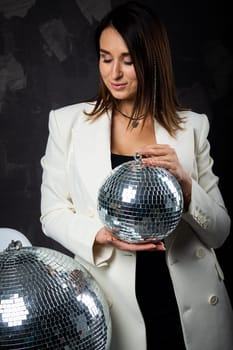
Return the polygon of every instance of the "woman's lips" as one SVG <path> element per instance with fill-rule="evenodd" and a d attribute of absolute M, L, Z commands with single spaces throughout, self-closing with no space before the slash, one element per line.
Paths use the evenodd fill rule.
<path fill-rule="evenodd" d="M 111 87 L 116 90 L 123 90 L 127 85 L 128 84 L 124 84 L 122 83 L 123 84 L 117 83 L 111 83 Z"/>

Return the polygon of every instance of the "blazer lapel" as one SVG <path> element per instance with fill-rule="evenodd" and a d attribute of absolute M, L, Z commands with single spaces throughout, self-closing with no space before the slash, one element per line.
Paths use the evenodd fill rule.
<path fill-rule="evenodd" d="M 73 129 L 72 138 L 74 157 L 75 171 L 79 179 L 81 179 L 84 184 L 91 197 L 96 200 L 98 194 L 98 190 L 104 180 L 111 172 L 111 147 L 110 143 L 111 119 L 106 113 L 92 123 L 85 121 L 81 123 L 78 127 Z"/>
<path fill-rule="evenodd" d="M 193 129 L 189 127 L 189 128 L 177 132 L 176 138 L 175 138 L 170 135 L 169 134 L 166 129 L 161 126 L 156 120 L 155 123 L 155 127 L 156 139 L 158 144 L 168 144 L 175 149 L 176 152 L 179 160 L 182 165 L 190 176 L 193 170 L 193 165 L 194 157 L 193 159 L 194 151 L 194 140 Z M 185 128 L 185 123 L 184 126 Z"/>

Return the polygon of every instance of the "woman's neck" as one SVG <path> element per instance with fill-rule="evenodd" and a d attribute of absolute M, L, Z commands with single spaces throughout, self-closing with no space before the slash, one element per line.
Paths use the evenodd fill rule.
<path fill-rule="evenodd" d="M 137 149 L 146 145 L 147 144 L 152 144 L 156 143 L 155 133 L 154 126 L 154 122 L 152 118 L 148 117 L 145 121 L 143 127 L 139 126 L 135 128 L 128 127 L 128 122 L 127 118 L 122 117 L 117 111 L 112 117 L 111 136 L 111 148 L 112 152 L 118 154 L 133 155 Z M 141 119 L 138 123 L 144 123 Z"/>
<path fill-rule="evenodd" d="M 115 108 L 115 112 L 114 114 L 118 117 L 126 119 L 127 124 L 128 126 L 130 122 L 132 128 L 134 129 L 138 127 L 143 124 L 143 120 L 145 120 L 146 116 L 144 112 L 137 114 L 139 115 L 133 115 L 133 103 L 126 102 L 122 102 L 122 101 L 116 105 Z"/>

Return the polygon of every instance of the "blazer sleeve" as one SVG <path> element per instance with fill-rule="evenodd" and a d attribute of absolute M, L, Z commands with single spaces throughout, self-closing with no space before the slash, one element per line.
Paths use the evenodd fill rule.
<path fill-rule="evenodd" d="M 210 144 L 208 140 L 209 126 L 209 122 L 206 115 L 193 117 L 194 128 L 195 156 L 194 173 L 196 174 L 192 176 L 192 191 L 191 202 L 188 211 L 183 214 L 183 219 L 189 223 L 202 241 L 210 248 L 218 248 L 224 243 L 230 232 L 230 219 L 218 186 L 219 179 L 213 172 L 213 160 L 210 155 Z"/>
<path fill-rule="evenodd" d="M 63 116 L 55 111 L 51 111 L 49 117 L 49 134 L 45 154 L 41 160 L 42 169 L 41 200 L 41 215 L 40 220 L 42 224 L 42 229 L 45 234 L 58 242 L 74 254 L 80 257 L 88 262 L 99 266 L 106 265 L 112 254 L 112 247 L 105 247 L 101 249 L 94 249 L 95 236 L 97 232 L 103 225 L 96 217 L 92 217 L 79 213 L 74 206 L 69 191 L 69 185 L 67 179 L 66 168 L 67 150 L 71 135 L 72 123 L 72 118 L 67 123 L 67 118 L 72 117 L 73 113 L 69 113 L 69 111 L 63 112 Z"/>

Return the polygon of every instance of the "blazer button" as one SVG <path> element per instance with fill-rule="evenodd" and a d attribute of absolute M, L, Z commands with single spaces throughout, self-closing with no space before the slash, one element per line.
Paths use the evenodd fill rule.
<path fill-rule="evenodd" d="M 204 249 L 202 248 L 198 248 L 196 251 L 196 257 L 199 258 L 204 258 L 206 254 L 205 253 Z"/>
<path fill-rule="evenodd" d="M 218 297 L 214 295 L 211 295 L 208 300 L 209 304 L 214 305 L 216 305 L 218 302 Z"/>

